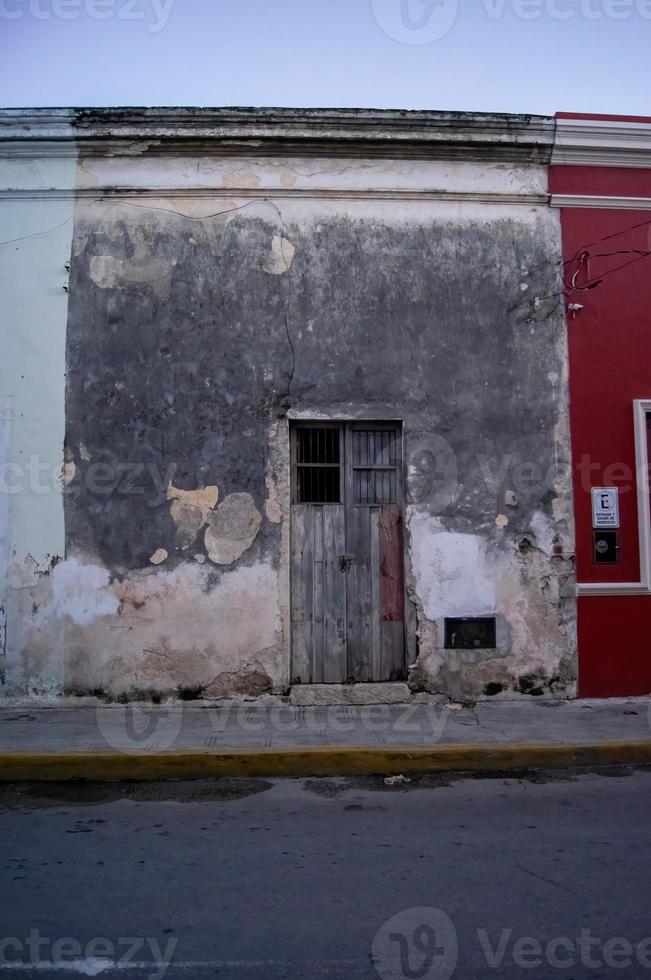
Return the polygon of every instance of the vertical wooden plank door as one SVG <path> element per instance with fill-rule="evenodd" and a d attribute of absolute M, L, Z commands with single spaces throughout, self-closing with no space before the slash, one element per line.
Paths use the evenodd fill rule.
<path fill-rule="evenodd" d="M 292 486 L 291 558 L 292 679 L 294 683 L 330 683 L 387 681 L 405 677 L 403 526 L 401 429 L 398 423 L 309 423 L 294 424 L 291 433 Z"/>

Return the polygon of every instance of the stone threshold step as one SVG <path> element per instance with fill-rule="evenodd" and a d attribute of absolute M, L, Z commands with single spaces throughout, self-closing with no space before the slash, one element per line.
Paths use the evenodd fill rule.
<path fill-rule="evenodd" d="M 290 703 L 297 706 L 332 705 L 382 705 L 408 703 L 413 698 L 407 684 L 400 682 L 388 682 L 384 683 L 363 683 L 346 685 L 336 684 L 318 684 L 296 685 L 290 689 Z"/>

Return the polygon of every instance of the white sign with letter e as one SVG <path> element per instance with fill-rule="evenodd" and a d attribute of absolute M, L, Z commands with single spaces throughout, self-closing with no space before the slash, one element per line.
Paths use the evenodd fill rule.
<path fill-rule="evenodd" d="M 618 488 L 592 488 L 593 529 L 602 529 L 607 528 L 616 529 L 620 527 L 619 514 Z"/>

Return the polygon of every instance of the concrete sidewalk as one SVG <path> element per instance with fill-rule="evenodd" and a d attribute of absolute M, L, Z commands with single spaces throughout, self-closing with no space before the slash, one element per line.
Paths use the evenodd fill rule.
<path fill-rule="evenodd" d="M 0 709 L 0 779 L 149 779 L 217 775 L 346 775 L 360 773 L 392 774 L 418 770 L 510 770 L 541 766 L 570 766 L 651 762 L 651 698 L 635 698 L 603 700 L 553 701 L 540 699 L 498 700 L 465 707 L 420 697 L 407 704 L 360 706 L 298 706 L 271 699 L 267 705 L 231 702 L 217 705 L 205 703 L 51 706 L 29 701 Z"/>

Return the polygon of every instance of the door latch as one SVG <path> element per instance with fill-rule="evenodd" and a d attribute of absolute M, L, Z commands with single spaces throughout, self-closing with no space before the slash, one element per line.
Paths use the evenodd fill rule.
<path fill-rule="evenodd" d="M 351 567 L 355 560 L 355 556 L 351 555 L 343 555 L 339 557 L 340 571 L 345 572 Z"/>

